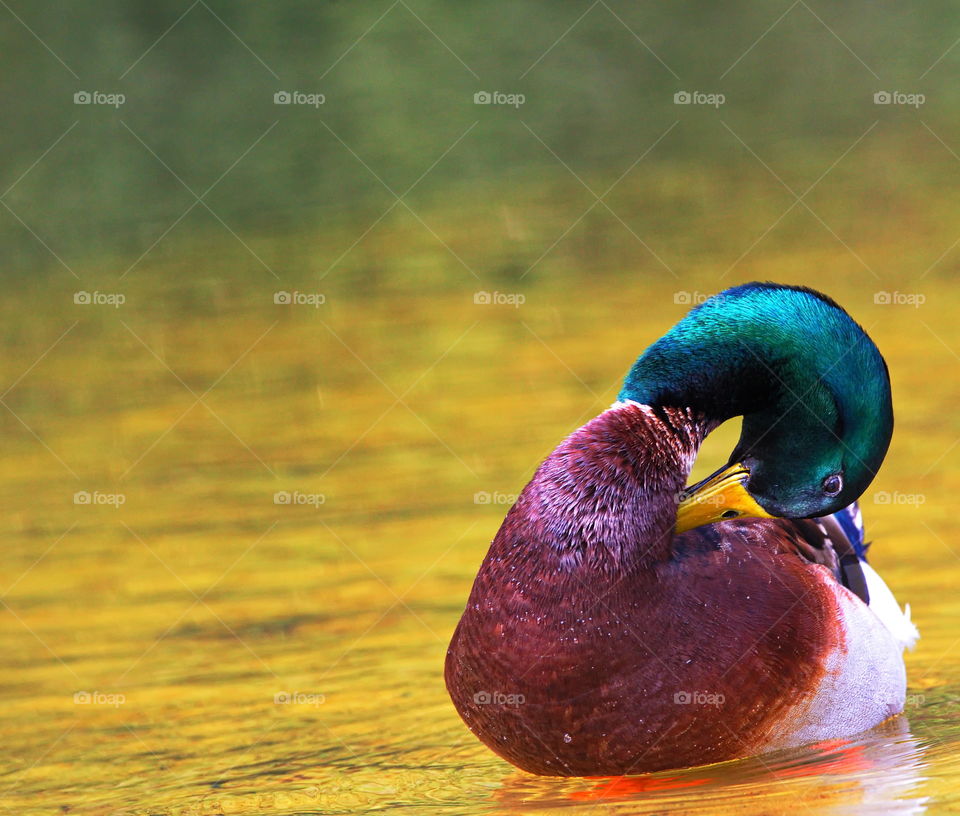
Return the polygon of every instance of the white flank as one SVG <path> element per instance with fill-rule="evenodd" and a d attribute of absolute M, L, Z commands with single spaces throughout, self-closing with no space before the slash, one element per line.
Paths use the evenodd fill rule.
<path fill-rule="evenodd" d="M 917 628 L 911 620 L 909 603 L 902 612 L 900 607 L 892 593 L 878 573 L 866 562 L 861 560 L 860 564 L 865 577 L 870 600 L 869 607 L 877 616 L 897 641 L 901 643 L 903 647 L 913 649 L 917 640 L 920 636 Z"/>

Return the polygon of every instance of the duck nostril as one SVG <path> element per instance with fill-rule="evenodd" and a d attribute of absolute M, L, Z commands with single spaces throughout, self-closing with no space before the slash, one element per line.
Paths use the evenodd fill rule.
<path fill-rule="evenodd" d="M 727 520 L 738 517 L 740 515 L 738 511 L 733 509 L 729 509 L 721 512 L 721 519 Z"/>

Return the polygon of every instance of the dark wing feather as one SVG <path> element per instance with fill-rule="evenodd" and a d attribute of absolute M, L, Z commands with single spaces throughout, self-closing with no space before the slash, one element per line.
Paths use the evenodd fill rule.
<path fill-rule="evenodd" d="M 813 519 L 795 521 L 796 529 L 799 534 L 798 551 L 810 561 L 827 566 L 841 584 L 859 597 L 864 603 L 869 604 L 869 594 L 865 577 L 861 565 L 866 549 L 863 543 L 863 529 L 859 521 L 859 508 L 855 504 L 835 514 Z"/>

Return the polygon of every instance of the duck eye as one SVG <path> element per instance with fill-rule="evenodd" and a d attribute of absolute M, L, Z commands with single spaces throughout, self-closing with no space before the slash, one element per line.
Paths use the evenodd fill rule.
<path fill-rule="evenodd" d="M 832 474 L 824 479 L 822 483 L 822 489 L 825 495 L 832 497 L 837 496 L 841 491 L 843 487 L 843 482 L 841 474 Z"/>

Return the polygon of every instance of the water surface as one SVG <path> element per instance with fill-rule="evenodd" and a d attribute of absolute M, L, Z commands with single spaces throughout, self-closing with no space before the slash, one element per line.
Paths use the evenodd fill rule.
<path fill-rule="evenodd" d="M 672 282 L 643 281 L 632 287 L 585 278 L 570 286 L 530 285 L 522 308 L 476 305 L 471 285 L 398 295 L 355 294 L 333 286 L 322 309 L 276 306 L 269 282 L 233 290 L 208 273 L 172 288 L 159 277 L 130 286 L 123 308 L 79 315 L 58 289 L 36 300 L 32 321 L 8 312 L 6 439 L 4 609 L 1 627 L 5 803 L 17 813 L 360 813 L 389 808 L 451 813 L 600 812 L 774 812 L 803 805 L 816 813 L 945 812 L 956 801 L 958 652 L 956 523 L 949 498 L 956 481 L 951 370 L 959 364 L 933 334 L 954 346 L 958 335 L 945 285 L 931 281 L 924 310 L 880 310 L 857 284 L 820 282 L 873 331 L 890 364 L 899 418 L 891 453 L 863 505 L 875 563 L 901 599 L 910 602 L 923 639 L 908 660 L 910 695 L 906 717 L 863 737 L 739 763 L 619 781 L 538 779 L 513 770 L 473 739 L 448 703 L 442 681 L 443 654 L 480 560 L 509 502 L 556 440 L 610 402 L 631 356 L 684 312 Z M 705 470 L 728 450 L 735 429 L 724 428 L 703 454 Z M 184 290 L 197 299 L 192 307 L 171 304 Z M 301 498 L 276 505 L 278 490 Z M 77 491 L 101 496 L 75 505 Z"/>
<path fill-rule="evenodd" d="M 959 810 L 960 541 L 955 498 L 960 490 L 958 183 L 957 11 L 944 3 L 916 13 L 859 1 L 832 8 L 809 3 L 562 4 L 537 0 L 472 6 L 436 2 L 223 4 L 109 0 L 94 7 L 10 3 L 0 51 L 7 116 L 0 188 L 0 423 L 4 467 L 0 482 L 0 804 L 12 813 L 156 814 L 569 813 L 943 813 Z M 705 295 L 754 278 L 813 285 L 836 297 L 874 337 L 890 364 L 898 424 L 887 461 L 863 502 L 872 560 L 917 621 L 923 637 L 907 661 L 910 694 L 905 716 L 861 737 L 741 762 L 624 780 L 540 780 L 510 768 L 471 737 L 448 701 L 441 677 L 445 650 L 487 546 L 513 498 L 558 440 L 610 404 L 632 359 Z M 694 476 L 720 464 L 736 438 L 733 426 L 711 436 Z M 881 88 L 927 94 L 923 107 L 873 104 Z M 723 107 L 673 104 L 681 89 L 724 92 Z M 523 107 L 473 104 L 482 89 L 525 94 Z M 323 107 L 274 104 L 280 90 L 325 93 Z M 74 105 L 76 92 L 124 92 L 123 106 Z"/>

